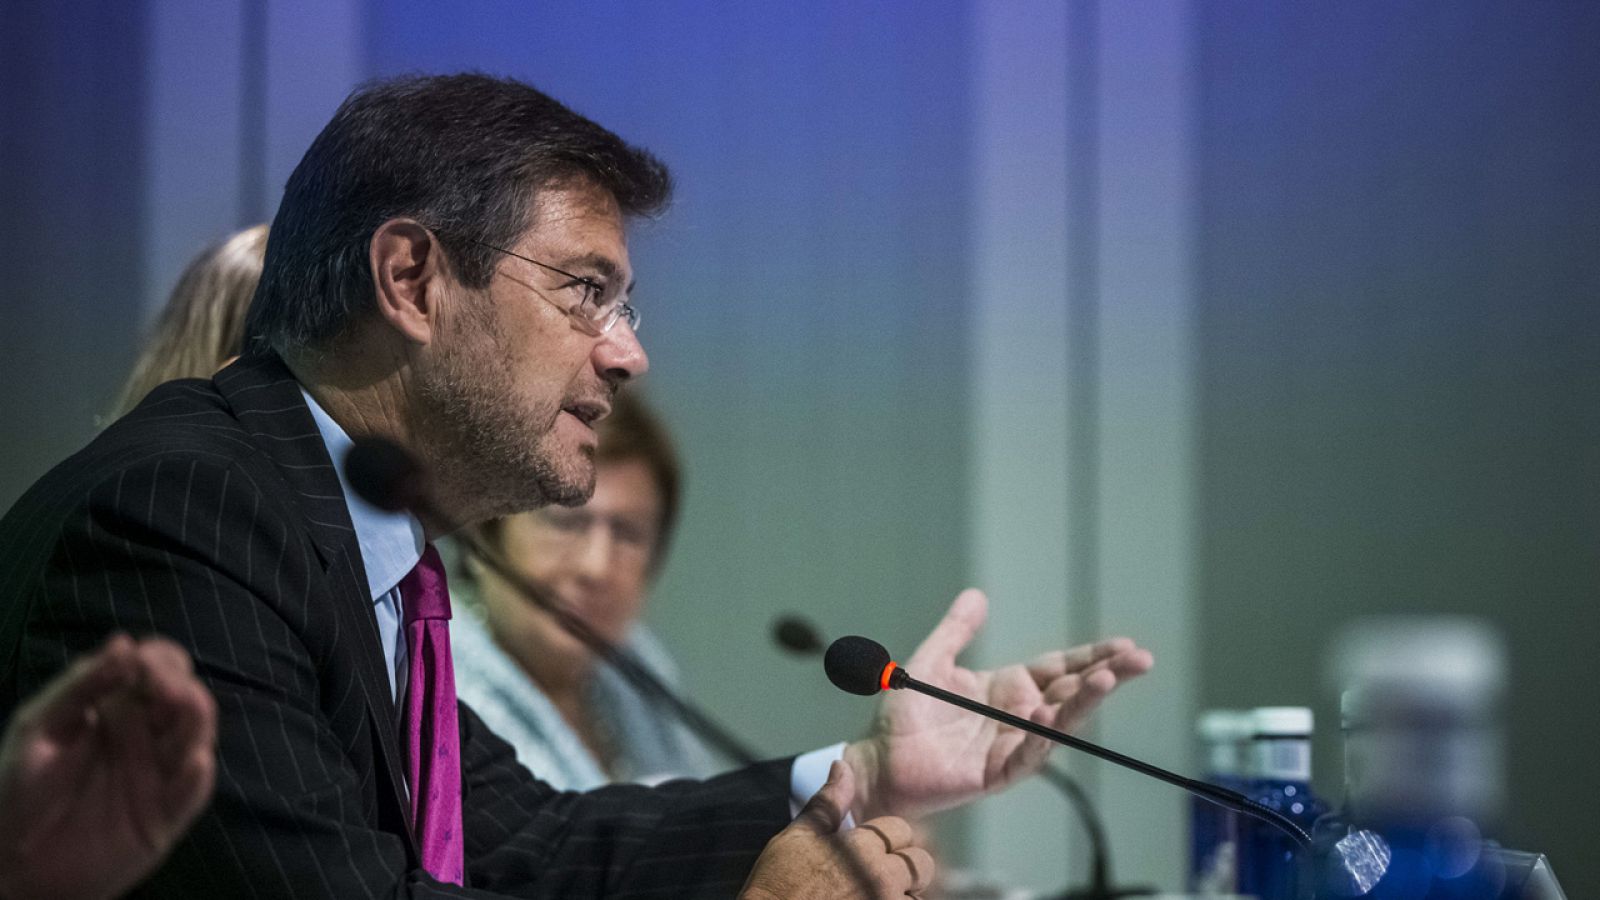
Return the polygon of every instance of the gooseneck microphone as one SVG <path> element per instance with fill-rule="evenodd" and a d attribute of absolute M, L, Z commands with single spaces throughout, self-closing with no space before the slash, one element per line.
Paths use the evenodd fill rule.
<path fill-rule="evenodd" d="M 424 489 L 425 478 L 419 466 L 409 453 L 391 441 L 377 438 L 356 439 L 343 461 L 343 471 L 352 489 L 365 501 L 387 512 L 402 512 L 425 504 Z"/>
<path fill-rule="evenodd" d="M 1290 836 L 1303 849 L 1310 848 L 1310 836 L 1292 820 L 1235 792 L 1204 781 L 1183 776 L 915 679 L 894 661 L 883 646 L 865 637 L 847 636 L 837 639 L 828 649 L 823 662 L 827 676 L 834 685 L 847 692 L 867 696 L 889 689 L 909 689 L 1108 761 L 1178 787 L 1220 806 L 1266 823 Z"/>
<path fill-rule="evenodd" d="M 1090 855 L 1089 884 L 1082 888 L 1066 891 L 1061 900 L 1117 900 L 1117 898 L 1156 894 L 1156 889 L 1148 887 L 1114 888 L 1108 841 L 1100 818 L 1087 794 L 1077 780 L 1060 768 L 1048 763 L 1037 773 L 1045 782 L 1064 796 L 1077 815 L 1087 837 Z M 791 614 L 786 614 L 773 621 L 772 638 L 782 649 L 797 655 L 815 655 L 823 652 L 823 639 L 815 627 L 805 618 Z M 889 657 L 886 651 L 882 655 L 872 654 L 869 662 L 877 664 Z M 847 660 L 836 664 L 840 669 L 855 664 Z"/>
<path fill-rule="evenodd" d="M 1087 794 L 1079 783 L 1064 771 L 1048 764 L 1039 771 L 1039 776 L 1068 799 L 1070 803 L 1079 814 L 1088 837 L 1091 850 L 1090 884 L 1083 888 L 1068 890 L 1059 900 L 1118 900 L 1125 897 L 1154 895 L 1158 893 L 1157 888 L 1145 886 L 1113 888 L 1109 852 L 1109 843 L 1100 820 Z"/>
<path fill-rule="evenodd" d="M 607 640 L 547 591 L 518 572 L 503 555 L 491 549 L 465 531 L 453 535 L 457 542 L 518 592 L 554 618 L 561 627 L 627 680 L 641 695 L 661 704 L 689 729 L 731 761 L 745 767 L 758 759 L 743 743 L 699 709 L 689 704 L 632 654 Z M 365 437 L 356 441 L 344 460 L 344 470 L 352 490 L 366 502 L 390 512 L 409 510 L 436 518 L 436 511 L 427 499 L 424 473 L 408 452 L 388 440 Z"/>
<path fill-rule="evenodd" d="M 803 656 L 820 653 L 824 650 L 822 639 L 816 629 L 804 618 L 787 613 L 774 621 L 772 627 L 772 639 L 786 651 Z"/>

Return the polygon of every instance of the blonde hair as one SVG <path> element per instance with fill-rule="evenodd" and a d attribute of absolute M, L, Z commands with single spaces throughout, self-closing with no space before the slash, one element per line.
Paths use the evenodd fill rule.
<path fill-rule="evenodd" d="M 131 409 L 157 384 L 178 378 L 211 376 L 228 360 L 240 354 L 246 315 L 262 271 L 268 226 L 263 223 L 240 231 L 203 252 L 187 266 L 165 305 L 122 390 L 113 415 L 119 416 Z"/>

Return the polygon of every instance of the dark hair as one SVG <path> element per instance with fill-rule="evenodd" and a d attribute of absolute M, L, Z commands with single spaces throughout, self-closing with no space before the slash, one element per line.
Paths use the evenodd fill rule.
<path fill-rule="evenodd" d="M 251 351 L 269 347 L 283 354 L 326 345 L 369 308 L 372 295 L 369 244 L 378 226 L 394 217 L 412 217 L 435 231 L 467 287 L 484 288 L 493 272 L 494 252 L 483 245 L 514 245 L 529 226 L 527 215 L 537 191 L 574 179 L 590 179 L 613 195 L 625 216 L 647 216 L 659 212 L 670 199 L 671 179 L 662 162 L 526 84 L 479 74 L 411 76 L 365 84 L 343 102 L 292 173 L 274 221 L 261 281 L 248 316 L 246 344 Z"/>

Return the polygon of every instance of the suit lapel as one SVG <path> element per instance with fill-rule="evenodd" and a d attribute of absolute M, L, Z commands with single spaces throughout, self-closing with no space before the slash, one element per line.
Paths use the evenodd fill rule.
<path fill-rule="evenodd" d="M 379 788 L 381 797 L 386 790 L 405 820 L 407 841 L 416 852 L 398 742 L 398 718 L 360 550 L 336 470 L 294 376 L 276 355 L 245 357 L 217 374 L 213 381 L 254 443 L 272 460 L 295 494 L 295 500 L 333 589 L 332 601 L 339 619 L 342 640 L 354 657 L 360 685 L 377 734 L 384 771 L 378 775 L 389 783 Z"/>

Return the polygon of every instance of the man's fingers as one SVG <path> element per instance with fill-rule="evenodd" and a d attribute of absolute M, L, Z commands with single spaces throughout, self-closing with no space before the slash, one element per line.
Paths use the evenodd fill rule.
<path fill-rule="evenodd" d="M 1049 683 L 1042 693 L 1042 699 L 1045 704 L 1055 706 L 1076 695 L 1083 688 L 1083 676 L 1075 674 L 1062 676 Z"/>
<path fill-rule="evenodd" d="M 166 829 L 171 838 L 181 833 L 203 808 L 210 798 L 214 786 L 215 772 L 215 749 L 210 745 L 193 747 L 183 756 L 181 764 L 165 784 L 162 798 Z"/>
<path fill-rule="evenodd" d="M 186 825 L 210 793 L 214 769 L 214 701 L 194 676 L 188 653 L 169 640 L 157 637 L 140 641 L 135 649 L 138 677 L 136 690 L 118 696 L 108 707 L 105 726 L 117 770 L 122 773 L 129 809 L 145 811 L 131 819 L 148 849 L 161 852 L 169 845 L 175 826 Z"/>
<path fill-rule="evenodd" d="M 881 843 L 884 852 L 893 852 L 911 844 L 915 836 L 912 828 L 906 820 L 893 816 L 885 816 L 870 820 L 858 826 L 852 833 L 852 837 L 870 844 Z"/>
<path fill-rule="evenodd" d="M 210 693 L 197 681 L 191 681 L 171 702 L 152 709 L 151 728 L 162 762 L 171 769 L 176 769 L 191 751 L 198 749 L 214 755 L 216 739 L 216 704 Z"/>
<path fill-rule="evenodd" d="M 1040 711 L 1050 716 L 1042 722 L 1063 731 L 1074 731 L 1121 682 L 1112 669 L 1106 665 L 1078 674 L 1064 676 L 1051 683 L 1043 693 L 1044 704 Z"/>
<path fill-rule="evenodd" d="M 187 652 L 173 641 L 160 637 L 150 637 L 139 642 L 137 649 L 138 656 L 148 672 L 161 674 L 171 681 L 181 681 L 193 674 L 193 665 Z"/>
<path fill-rule="evenodd" d="M 140 682 L 143 699 L 164 719 L 169 715 L 181 715 L 184 708 L 190 705 L 192 698 L 191 690 L 198 682 L 193 673 L 192 663 L 187 653 L 175 644 L 164 639 L 152 638 L 141 642 L 138 647 Z"/>
<path fill-rule="evenodd" d="M 100 707 L 101 721 L 99 732 L 102 739 L 98 763 L 112 780 L 111 789 L 122 794 L 121 804 L 128 810 L 160 810 L 162 801 L 163 765 L 152 738 L 149 707 L 141 695 L 133 691 L 117 693 Z M 160 836 L 146 815 L 134 815 L 129 819 L 145 849 L 160 850 Z"/>
<path fill-rule="evenodd" d="M 790 826 L 808 830 L 817 835 L 830 835 L 836 833 L 853 801 L 854 787 L 852 769 L 841 761 L 835 761 L 830 768 L 828 778 L 821 789 L 807 802 Z"/>
<path fill-rule="evenodd" d="M 1048 739 L 1028 733 L 1005 758 L 1000 776 L 1000 784 L 1008 784 L 1035 773 L 1042 765 L 1056 745 Z M 1029 717 L 1032 721 L 1051 727 L 1061 728 L 1057 715 L 1058 708 L 1051 705 L 1042 705 Z"/>
<path fill-rule="evenodd" d="M 134 683 L 137 671 L 133 641 L 124 634 L 113 635 L 96 653 L 81 658 L 55 679 L 17 716 L 36 715 L 35 725 L 54 737 L 63 738 L 72 735 L 88 721 L 87 711 L 101 700 L 117 690 Z"/>
<path fill-rule="evenodd" d="M 194 675 L 189 655 L 177 645 L 164 639 L 152 639 L 141 643 L 139 650 L 142 677 L 141 684 L 143 698 L 147 704 L 147 721 L 163 762 L 170 768 L 178 767 L 190 746 L 214 744 L 215 726 L 215 703 L 209 693 Z"/>
<path fill-rule="evenodd" d="M 1107 665 L 1117 677 L 1119 681 L 1145 674 L 1153 668 L 1154 662 L 1154 657 L 1150 650 L 1137 647 L 1130 651 L 1118 654 L 1107 661 Z"/>
<path fill-rule="evenodd" d="M 857 827 L 846 838 L 852 854 L 870 868 L 874 879 L 887 895 L 896 897 L 925 889 L 932 877 L 934 865 L 931 855 L 924 849 L 915 845 L 916 836 L 912 826 L 904 819 L 893 815 L 873 819 Z"/>
<path fill-rule="evenodd" d="M 932 882 L 936 871 L 936 863 L 928 850 L 918 846 L 909 846 L 898 850 L 888 856 L 888 861 L 892 863 L 896 861 L 907 869 L 908 884 L 904 891 L 909 894 L 919 894 L 928 889 Z"/>
<path fill-rule="evenodd" d="M 969 589 L 962 592 L 953 602 L 943 618 L 908 660 L 908 666 L 915 672 L 950 665 L 954 659 L 971 641 L 986 620 L 988 600 L 980 590 Z"/>
<path fill-rule="evenodd" d="M 1124 637 L 1114 637 L 1090 644 L 1082 645 L 1065 650 L 1054 651 L 1041 655 L 1027 664 L 1028 671 L 1041 686 L 1063 675 L 1081 671 L 1104 661 L 1131 654 L 1145 661 L 1148 669 L 1149 652 L 1138 648 L 1134 640 Z"/>
<path fill-rule="evenodd" d="M 1086 683 L 1108 691 L 1124 682 L 1145 674 L 1153 668 L 1153 657 L 1148 650 L 1137 648 L 1095 663 L 1074 673 L 1070 673 L 1044 686 L 1046 690 L 1060 681 L 1071 683 Z"/>

